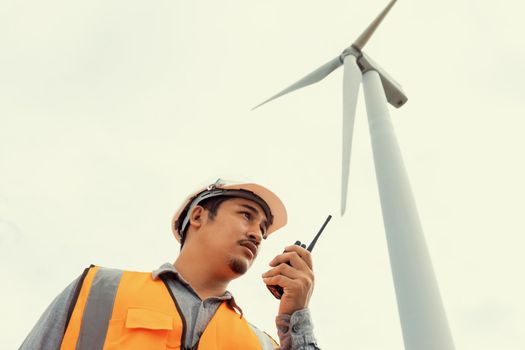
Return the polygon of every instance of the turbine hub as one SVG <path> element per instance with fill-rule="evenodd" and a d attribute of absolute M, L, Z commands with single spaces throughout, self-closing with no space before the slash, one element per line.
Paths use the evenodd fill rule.
<path fill-rule="evenodd" d="M 361 56 L 362 58 L 362 52 L 356 47 L 353 46 L 355 45 L 352 45 L 348 47 L 340 54 L 339 58 L 342 64 L 344 63 L 344 58 L 349 55 L 355 56 L 357 61 Z"/>

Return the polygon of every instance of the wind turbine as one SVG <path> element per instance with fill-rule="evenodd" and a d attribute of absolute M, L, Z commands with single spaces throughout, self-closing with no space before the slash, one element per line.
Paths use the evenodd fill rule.
<path fill-rule="evenodd" d="M 340 66 L 344 65 L 343 84 L 343 124 L 341 202 L 341 215 L 345 213 L 353 129 L 359 88 L 362 81 L 363 85 L 375 166 L 392 273 L 404 343 L 406 350 L 455 350 L 453 341 L 415 203 L 389 113 L 387 102 L 397 108 L 405 104 L 407 99 L 400 86 L 368 56 L 362 51 L 365 45 L 397 0 L 392 0 L 351 46 L 345 49 L 341 54 L 282 91 L 258 105 L 254 109 L 285 94 L 320 81 Z"/>

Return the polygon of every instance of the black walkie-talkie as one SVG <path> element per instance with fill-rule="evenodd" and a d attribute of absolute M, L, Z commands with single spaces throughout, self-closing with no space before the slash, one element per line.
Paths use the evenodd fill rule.
<path fill-rule="evenodd" d="M 332 217 L 333 216 L 329 215 L 325 221 L 319 231 L 314 238 L 308 247 L 307 249 L 306 245 L 302 244 L 300 241 L 296 241 L 295 244 L 301 246 L 305 248 L 310 252 L 312 251 L 319 237 Z M 272 294 L 275 298 L 280 299 L 284 293 L 283 289 L 281 286 L 277 285 L 267 285 L 267 287 Z M 289 261 L 288 264 L 290 265 Z"/>

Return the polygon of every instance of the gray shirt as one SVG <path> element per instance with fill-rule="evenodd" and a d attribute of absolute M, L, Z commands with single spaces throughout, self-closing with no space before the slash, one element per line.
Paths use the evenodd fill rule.
<path fill-rule="evenodd" d="M 201 300 L 191 286 L 185 281 L 171 263 L 165 263 L 151 274 L 155 280 L 162 276 L 176 299 L 187 325 L 185 343 L 192 346 L 197 343 L 204 330 L 222 302 L 226 300 L 231 307 L 243 313 L 237 305 L 232 295 L 227 291 L 222 297 L 213 297 Z M 65 330 L 68 312 L 79 278 L 76 278 L 63 292 L 58 295 L 44 312 L 21 346 L 20 350 L 59 350 Z M 318 350 L 313 332 L 313 327 L 308 309 L 295 311 L 292 315 L 277 315 L 276 323 L 280 344 L 279 349 L 304 350 Z M 261 341 L 268 342 L 268 337 L 256 327 L 250 324 L 252 328 Z"/>

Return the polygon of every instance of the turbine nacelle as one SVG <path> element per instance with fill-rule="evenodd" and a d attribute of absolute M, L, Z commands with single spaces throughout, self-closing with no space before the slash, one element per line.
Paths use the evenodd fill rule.
<path fill-rule="evenodd" d="M 401 85 L 396 81 L 369 56 L 352 45 L 343 51 L 339 57 L 342 64 L 346 56 L 351 55 L 356 56 L 356 61 L 360 69 L 363 74 L 371 70 L 377 71 L 380 76 L 381 80 L 388 102 L 394 107 L 398 108 L 404 105 L 409 100 L 403 91 Z"/>
<path fill-rule="evenodd" d="M 391 105 L 397 108 L 401 107 L 409 100 L 403 91 L 400 84 L 398 83 L 384 70 L 367 55 L 364 52 L 361 57 L 357 62 L 360 67 L 362 72 L 365 73 L 371 70 L 378 72 L 384 89 L 387 100 Z"/>

